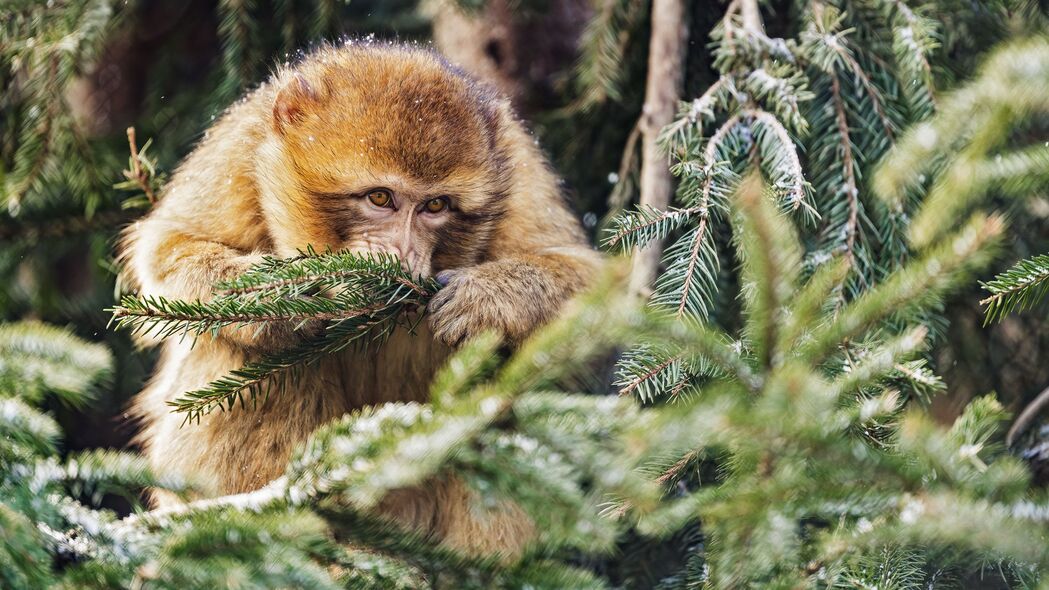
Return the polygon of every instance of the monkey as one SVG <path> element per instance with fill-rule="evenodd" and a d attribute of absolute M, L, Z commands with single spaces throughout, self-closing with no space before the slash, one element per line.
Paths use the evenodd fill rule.
<path fill-rule="evenodd" d="M 166 339 L 153 377 L 131 402 L 131 416 L 141 424 L 136 441 L 156 472 L 181 474 L 201 482 L 210 497 L 254 490 L 281 475 L 295 447 L 321 425 L 362 407 L 390 402 L 427 402 L 430 379 L 454 349 L 480 332 L 495 331 L 512 347 L 555 316 L 565 301 L 590 283 L 601 261 L 564 198 L 561 185 L 530 132 L 516 116 L 508 100 L 456 68 L 429 48 L 399 44 L 351 42 L 320 48 L 294 65 L 284 66 L 219 118 L 175 171 L 155 208 L 124 231 L 118 254 L 128 286 L 143 295 L 207 301 L 216 283 L 234 278 L 267 256 L 290 257 L 308 248 L 395 254 L 413 275 L 434 278 L 443 286 L 428 304 L 428 320 L 413 332 L 397 329 L 382 346 L 368 351 L 346 350 L 321 361 L 277 395 L 267 396 L 256 409 L 213 413 L 187 426 L 166 404 L 186 391 L 200 388 L 249 361 L 300 342 L 311 329 L 276 323 L 263 329 L 229 327 L 193 342 Z M 469 554 L 519 555 L 536 535 L 533 523 L 512 502 L 484 510 L 464 483 L 447 477 L 413 489 L 394 490 L 380 503 L 380 515 Z M 152 505 L 165 508 L 182 500 L 158 491 Z"/>

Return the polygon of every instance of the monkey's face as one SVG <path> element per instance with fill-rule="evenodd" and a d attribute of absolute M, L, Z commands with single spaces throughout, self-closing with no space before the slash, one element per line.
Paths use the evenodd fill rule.
<path fill-rule="evenodd" d="M 427 277 L 441 270 L 477 264 L 485 256 L 488 239 L 502 212 L 507 186 L 506 158 L 496 149 L 500 104 L 426 53 L 383 54 L 379 60 L 365 52 L 343 62 L 316 63 L 288 79 L 276 96 L 273 109 L 273 136 L 264 152 L 260 180 L 275 195 L 263 204 L 278 251 L 285 256 L 305 247 L 343 249 L 358 252 L 384 252 L 397 255 L 413 274 Z"/>
<path fill-rule="evenodd" d="M 407 269 L 415 275 L 427 277 L 442 269 L 471 263 L 478 254 L 476 244 L 471 247 L 469 234 L 475 223 L 464 217 L 459 196 L 452 191 L 442 191 L 441 187 L 424 185 L 393 174 L 375 178 L 376 185 L 351 192 L 330 194 L 314 193 L 317 212 L 325 219 L 329 233 L 335 236 L 328 241 L 340 248 L 359 253 L 388 253 L 396 255 Z"/>

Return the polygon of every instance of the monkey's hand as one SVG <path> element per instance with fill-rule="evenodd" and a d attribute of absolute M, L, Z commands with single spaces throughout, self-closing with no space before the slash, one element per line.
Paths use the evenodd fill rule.
<path fill-rule="evenodd" d="M 481 264 L 475 267 L 441 272 L 435 277 L 444 286 L 433 298 L 428 306 L 430 328 L 439 341 L 453 347 L 484 331 L 496 331 L 509 343 L 518 343 L 556 313 L 567 294 L 541 267 L 520 260 L 501 260 Z"/>

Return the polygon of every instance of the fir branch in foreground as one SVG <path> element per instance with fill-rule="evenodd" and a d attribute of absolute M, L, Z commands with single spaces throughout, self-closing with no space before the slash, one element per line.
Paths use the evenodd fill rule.
<path fill-rule="evenodd" d="M 239 277 L 216 285 L 217 291 L 222 295 L 273 292 L 295 296 L 305 293 L 353 286 L 364 290 L 376 285 L 381 288 L 388 283 L 400 284 L 421 295 L 426 295 L 433 286 L 416 280 L 402 269 L 396 257 L 387 253 L 359 254 L 347 252 L 330 252 L 320 255 L 310 248 L 304 254 L 292 259 L 268 258 Z"/>
<path fill-rule="evenodd" d="M 637 34 L 636 28 L 643 18 L 647 3 L 616 0 L 607 0 L 600 3 L 600 7 L 584 33 L 580 42 L 580 57 L 575 67 L 574 78 L 579 94 L 571 110 L 587 111 L 610 100 L 617 101 L 621 99 L 622 79 L 624 74 L 623 61 L 632 38 Z"/>
<path fill-rule="evenodd" d="M 1000 321 L 1008 314 L 1029 309 L 1044 299 L 1049 289 L 1049 255 L 1042 254 L 1019 262 L 1011 268 L 997 276 L 991 281 L 981 284 L 984 288 L 991 292 L 991 296 L 981 301 L 986 307 L 985 325 L 994 321 Z"/>
<path fill-rule="evenodd" d="M 337 322 L 353 320 L 371 324 L 371 317 L 390 305 L 414 303 L 424 304 L 437 288 L 433 281 L 419 281 L 403 270 L 395 257 L 383 254 L 355 254 L 344 252 L 317 254 L 309 249 L 304 255 L 289 259 L 266 258 L 237 278 L 217 284 L 215 297 L 208 301 L 184 301 L 152 296 L 125 296 L 119 305 L 111 310 L 118 327 L 139 333 L 165 338 L 177 334 L 197 336 L 227 327 L 274 322 L 301 323 L 310 320 Z"/>
<path fill-rule="evenodd" d="M 300 256 L 285 260 L 267 258 L 237 278 L 217 285 L 216 296 L 208 302 L 186 302 L 157 297 L 126 297 L 112 312 L 118 327 L 163 338 L 175 335 L 196 337 L 232 326 L 244 329 L 276 322 L 300 325 L 308 321 L 322 321 L 326 328 L 321 336 L 307 340 L 291 348 L 249 363 L 199 390 L 189 392 L 169 403 L 176 411 L 185 413 L 187 420 L 196 420 L 214 410 L 230 409 L 239 401 L 243 406 L 245 392 L 252 402 L 272 386 L 280 387 L 303 366 L 353 345 L 384 339 L 396 326 L 415 327 L 403 312 L 412 308 L 423 309 L 438 287 L 432 280 L 418 280 L 405 271 L 394 256 L 332 252 L 319 255 L 310 249 Z"/>
<path fill-rule="evenodd" d="M 410 304 L 425 306 L 425 300 L 401 298 L 383 307 L 376 307 L 328 326 L 323 336 L 302 343 L 292 348 L 249 363 L 201 389 L 188 392 L 168 403 L 173 410 L 185 414 L 187 421 L 196 421 L 215 410 L 230 410 L 238 404 L 247 408 L 244 394 L 253 406 L 260 395 L 268 394 L 273 387 L 281 391 L 290 380 L 294 380 L 303 367 L 355 344 L 366 346 L 365 341 L 381 341 L 400 324 L 410 329 L 416 325 L 403 318 L 403 313 Z"/>
<path fill-rule="evenodd" d="M 103 345 L 82 340 L 66 329 L 34 321 L 23 321 L 0 326 L 0 397 L 19 397 L 31 403 L 39 400 L 45 392 L 55 393 L 68 403 L 84 403 L 90 398 L 92 386 L 106 379 L 111 373 L 113 359 L 109 350 Z"/>

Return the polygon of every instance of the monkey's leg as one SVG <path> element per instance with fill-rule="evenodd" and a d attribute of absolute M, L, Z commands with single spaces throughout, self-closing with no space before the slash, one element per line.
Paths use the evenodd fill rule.
<path fill-rule="evenodd" d="M 519 557 L 536 536 L 535 526 L 530 517 L 515 503 L 501 500 L 493 507 L 482 506 L 477 494 L 455 477 L 442 482 L 438 492 L 440 498 L 436 522 L 439 535 L 446 544 L 471 555 L 488 555 L 497 554 L 509 562 Z"/>
<path fill-rule="evenodd" d="M 452 548 L 472 556 L 484 557 L 495 555 L 508 562 L 519 558 L 530 543 L 535 540 L 537 532 L 531 519 L 521 508 L 512 502 L 502 501 L 493 506 L 483 506 L 476 493 L 455 477 L 438 477 L 419 487 L 393 491 L 378 506 L 381 513 L 402 525 L 433 537 Z"/>

